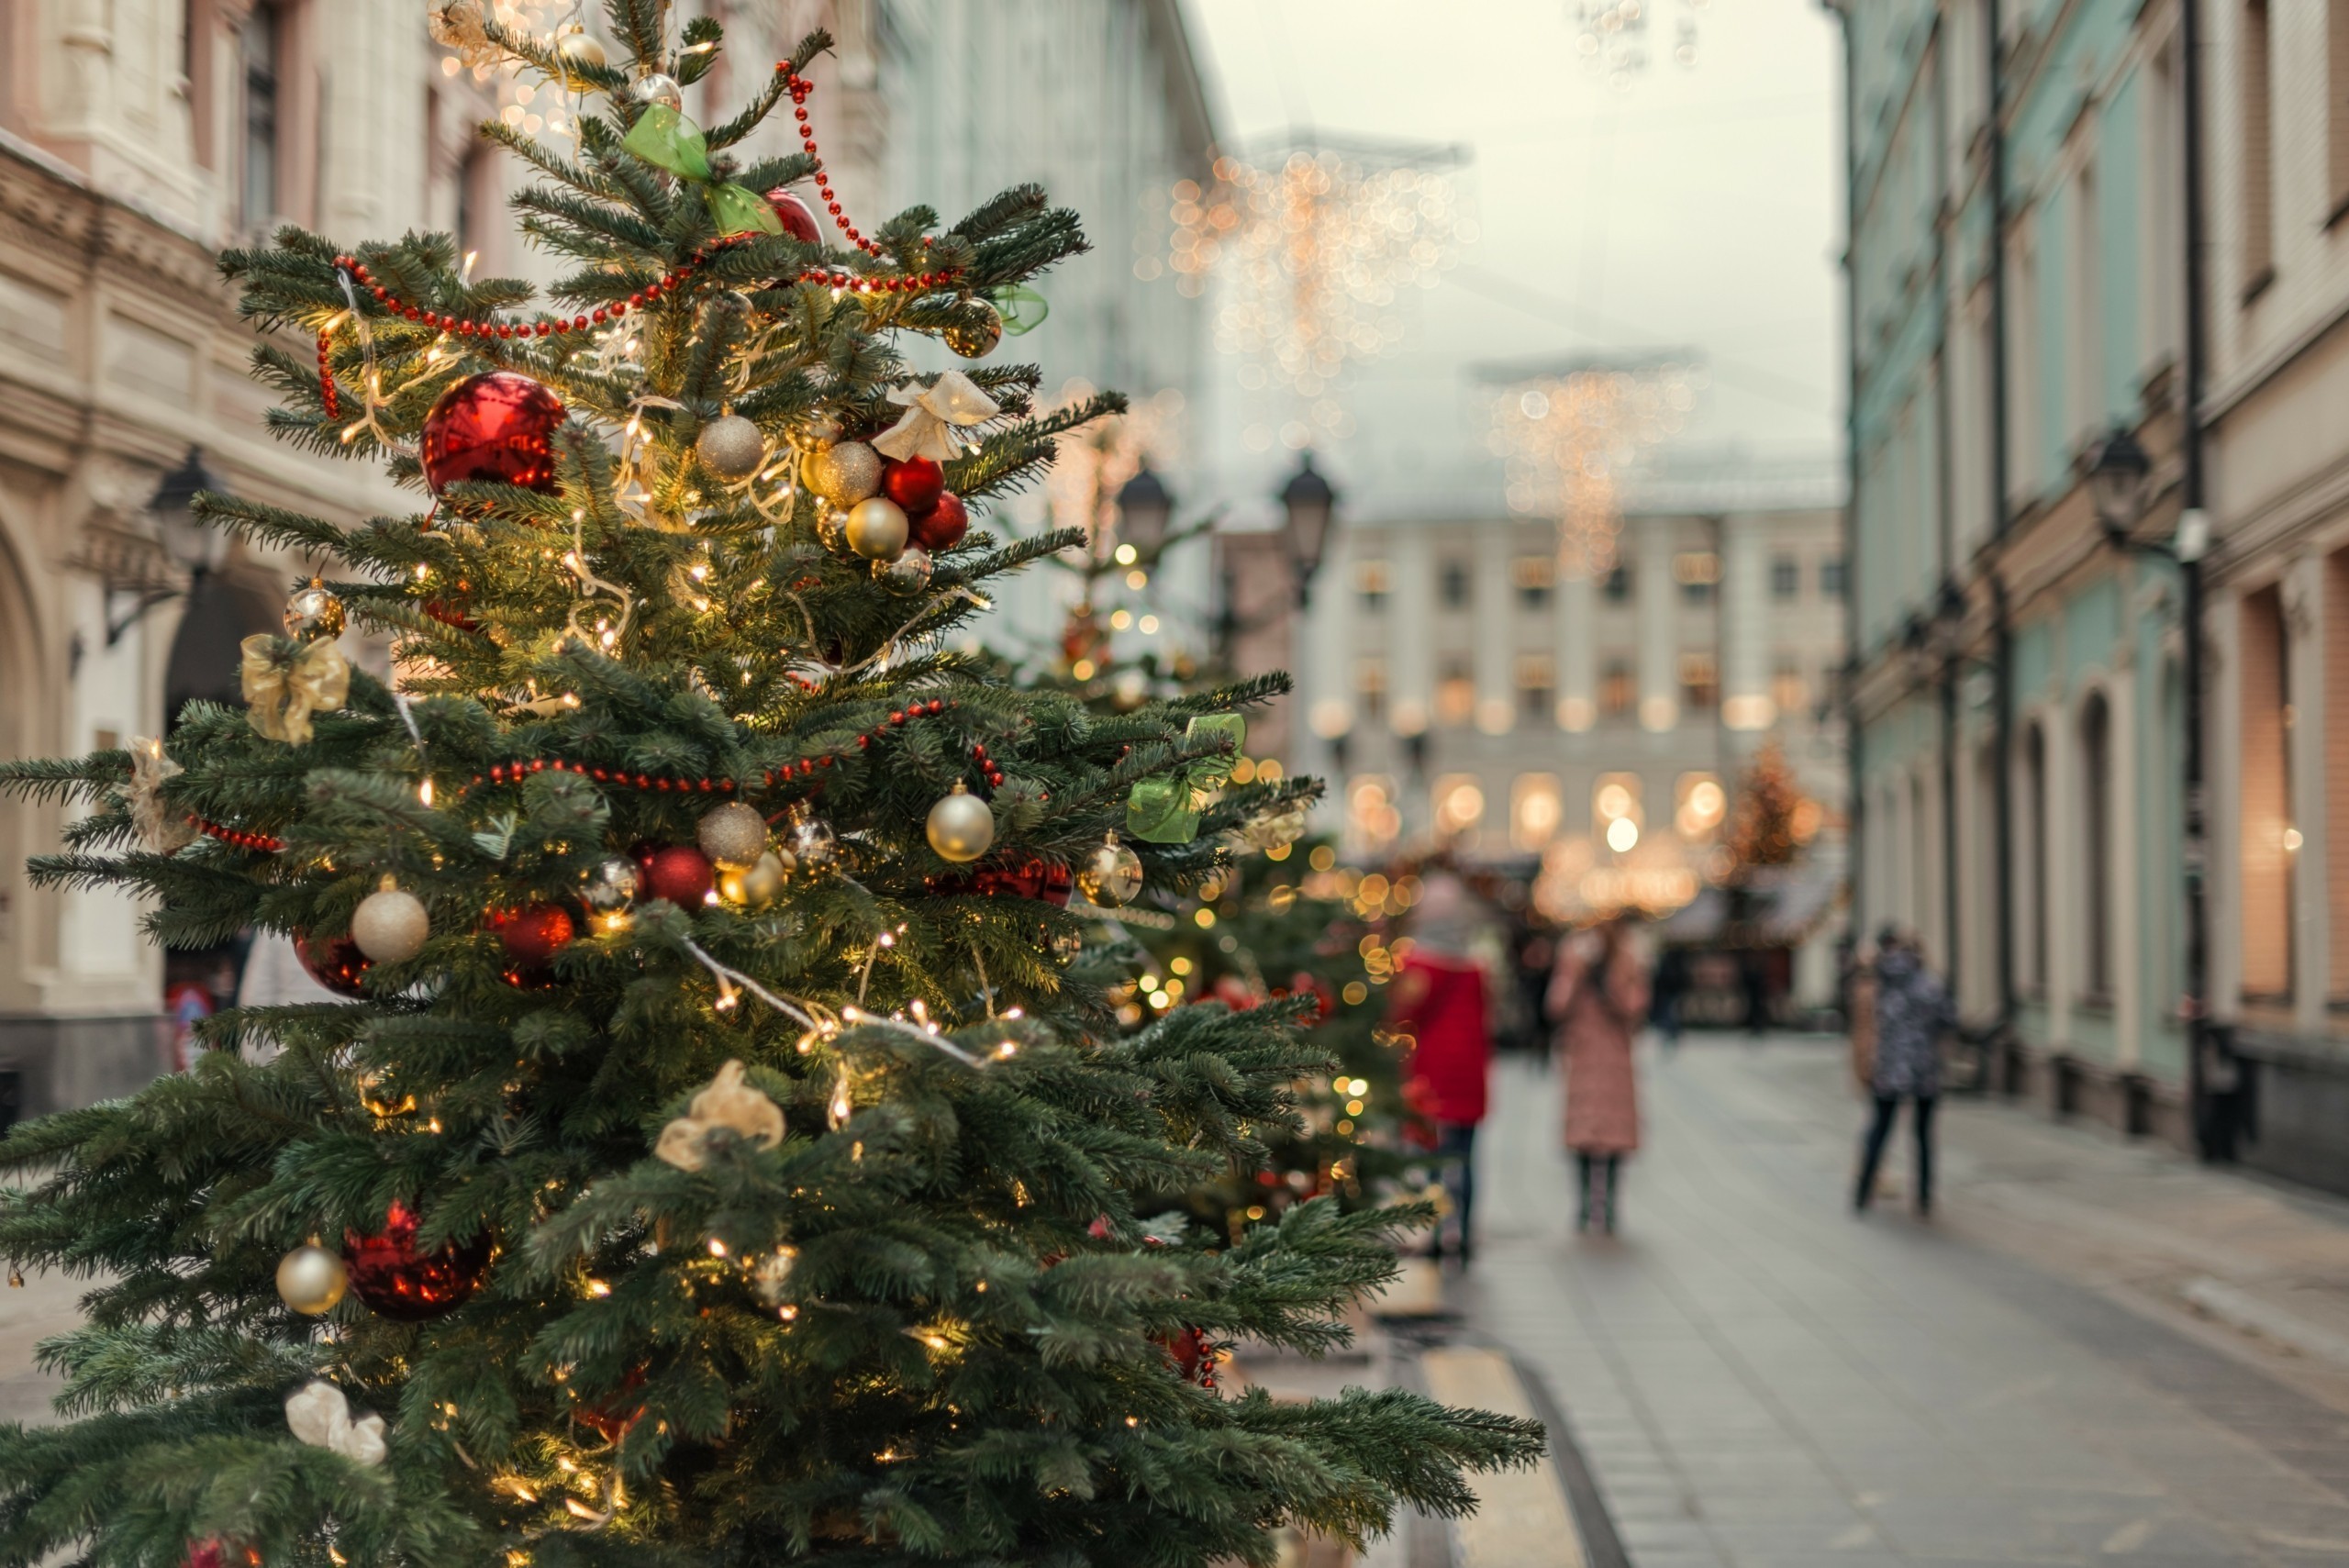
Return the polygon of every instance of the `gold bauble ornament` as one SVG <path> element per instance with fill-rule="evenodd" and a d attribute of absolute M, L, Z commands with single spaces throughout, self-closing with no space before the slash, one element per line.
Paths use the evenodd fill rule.
<path fill-rule="evenodd" d="M 574 25 L 557 38 L 553 50 L 557 62 L 562 67 L 565 84 L 575 91 L 588 91 L 595 85 L 582 72 L 585 70 L 603 69 L 608 64 L 607 52 L 600 40 Z"/>
<path fill-rule="evenodd" d="M 985 802 L 970 794 L 964 784 L 958 780 L 951 793 L 935 803 L 927 817 L 927 837 L 931 847 L 942 859 L 958 863 L 972 862 L 986 852 L 993 841 L 996 828 L 991 809 Z"/>
<path fill-rule="evenodd" d="M 363 954 L 377 963 L 399 963 L 416 957 L 429 936 L 429 919 L 425 906 L 414 895 L 399 888 L 392 877 L 384 876 L 378 890 L 361 902 L 351 922 L 351 938 Z"/>
<path fill-rule="evenodd" d="M 303 640 L 329 639 L 339 637 L 346 627 L 346 609 L 339 597 L 324 586 L 321 579 L 314 576 L 306 586 L 295 590 L 289 597 L 282 619 L 288 634 Z"/>
<path fill-rule="evenodd" d="M 764 906 L 781 894 L 785 880 L 791 867 L 787 857 L 773 849 L 760 856 L 759 862 L 740 876 L 741 902 L 753 906 Z"/>
<path fill-rule="evenodd" d="M 701 850 L 718 867 L 740 872 L 754 866 L 767 849 L 768 828 L 765 817 L 754 807 L 740 801 L 719 806 L 702 815 L 696 826 L 696 840 Z"/>
<path fill-rule="evenodd" d="M 942 329 L 941 338 L 951 350 L 963 359 L 974 360 L 984 358 L 999 345 L 1004 329 L 1000 315 L 992 303 L 985 299 L 974 298 L 959 307 L 963 317 Z"/>
<path fill-rule="evenodd" d="M 1145 873 L 1138 855 L 1113 831 L 1108 834 L 1104 844 L 1095 850 L 1078 867 L 1074 878 L 1078 889 L 1097 907 L 1119 907 L 1130 903 L 1141 888 Z"/>
<path fill-rule="evenodd" d="M 843 532 L 846 543 L 857 554 L 874 561 L 894 562 L 904 552 L 909 534 L 909 522 L 902 507 L 884 495 L 874 495 L 859 502 L 849 511 Z"/>
<path fill-rule="evenodd" d="M 730 482 L 745 479 L 757 473 L 765 459 L 765 437 L 757 425 L 747 417 L 729 413 L 706 422 L 696 440 L 696 453 L 702 465 L 717 477 Z"/>
<path fill-rule="evenodd" d="M 306 1316 L 319 1317 L 332 1310 L 347 1294 L 349 1280 L 347 1266 L 340 1255 L 318 1245 L 315 1240 L 285 1253 L 276 1269 L 275 1283 L 278 1293 L 290 1308 Z"/>
<path fill-rule="evenodd" d="M 871 445 L 859 441 L 830 441 L 811 448 L 802 461 L 802 477 L 810 491 L 844 511 L 880 491 L 883 476 L 883 460 Z"/>

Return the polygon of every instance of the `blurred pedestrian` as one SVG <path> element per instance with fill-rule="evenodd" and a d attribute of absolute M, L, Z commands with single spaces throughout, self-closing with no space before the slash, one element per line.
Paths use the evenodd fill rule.
<path fill-rule="evenodd" d="M 1427 871 L 1408 931 L 1409 946 L 1390 992 L 1387 1026 L 1415 1040 L 1403 1067 L 1405 1105 L 1431 1126 L 1433 1155 L 1456 1222 L 1456 1252 L 1464 1264 L 1473 1254 L 1474 1153 L 1476 1130 L 1486 1114 L 1492 1043 L 1486 967 L 1475 954 L 1482 926 L 1474 900 L 1463 882 L 1447 869 Z M 1440 1219 L 1428 1251 L 1432 1258 L 1442 1256 L 1446 1219 Z"/>
<path fill-rule="evenodd" d="M 1658 958 L 1653 981 L 1650 1020 L 1667 1050 L 1679 1044 L 1683 1028 L 1683 1007 L 1691 982 L 1689 956 L 1684 946 L 1667 946 Z"/>
<path fill-rule="evenodd" d="M 1912 1105 L 1912 1135 L 1916 1151 L 1915 1208 L 1920 1217 L 1930 1216 L 1932 1192 L 1932 1122 L 1941 1087 L 1941 1036 L 1955 1025 L 1954 1010 L 1945 987 L 1930 971 L 1915 940 L 1888 926 L 1879 932 L 1872 978 L 1873 1046 L 1867 1081 L 1874 1102 L 1874 1116 L 1865 1139 L 1854 1199 L 1855 1211 L 1865 1211 L 1871 1203 L 1877 1169 L 1903 1099 Z"/>
<path fill-rule="evenodd" d="M 1649 979 L 1624 917 L 1618 915 L 1561 948 L 1548 995 L 1548 1013 L 1554 1023 L 1564 1091 L 1564 1144 L 1576 1160 L 1580 1195 L 1575 1229 L 1586 1231 L 1595 1222 L 1611 1236 L 1620 1221 L 1619 1189 L 1622 1160 L 1638 1150 L 1640 1130 L 1633 1050 L 1636 1033 L 1649 1006 Z"/>

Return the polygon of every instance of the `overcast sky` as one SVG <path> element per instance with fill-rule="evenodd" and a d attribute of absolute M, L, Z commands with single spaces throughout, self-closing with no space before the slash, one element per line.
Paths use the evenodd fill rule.
<path fill-rule="evenodd" d="M 1837 30 L 1814 0 L 1649 0 L 1656 61 L 1625 90 L 1588 72 L 1575 56 L 1574 0 L 1473 0 L 1442 7 L 1396 0 L 1184 0 L 1226 141 L 1245 143 L 1308 126 L 1324 134 L 1464 145 L 1479 234 L 1437 287 L 1419 295 L 1403 345 L 1353 375 L 1346 402 L 1360 428 L 1330 463 L 1362 484 L 1422 490 L 1480 462 L 1489 407 L 1470 367 L 1497 360 L 1695 349 L 1710 369 L 1684 442 L 1703 447 L 1740 446 L 1759 456 L 1832 455 L 1841 447 L 1841 306 L 1835 259 L 1841 230 Z M 1228 482 L 1246 490 L 1291 457 L 1245 450 L 1233 400 L 1218 411 Z M 1684 14 L 1698 19 L 1698 60 L 1690 68 L 1669 60 L 1671 32 Z"/>

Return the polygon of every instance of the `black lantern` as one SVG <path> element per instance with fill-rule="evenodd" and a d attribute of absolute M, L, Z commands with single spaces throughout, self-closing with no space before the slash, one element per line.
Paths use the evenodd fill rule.
<path fill-rule="evenodd" d="M 2123 540 L 2143 515 L 2152 465 L 2149 456 L 2128 429 L 2116 429 L 2099 447 L 2087 478 L 2097 514 L 2105 532 L 2117 542 Z"/>
<path fill-rule="evenodd" d="M 1132 546 L 1141 560 L 1150 560 L 1164 541 L 1174 506 L 1174 497 L 1152 470 L 1144 464 L 1119 490 L 1117 496 L 1120 540 Z"/>
<path fill-rule="evenodd" d="M 204 462 L 200 448 L 192 446 L 182 464 L 165 474 L 148 506 L 155 520 L 159 541 L 171 560 L 193 578 L 217 566 L 224 541 L 219 530 L 205 528 L 194 515 L 193 503 L 198 494 L 219 489 L 219 483 Z"/>
<path fill-rule="evenodd" d="M 1309 602 L 1310 584 L 1323 560 L 1333 524 L 1337 493 L 1315 469 L 1310 450 L 1301 453 L 1300 467 L 1278 494 L 1287 518 L 1287 540 L 1300 606 Z"/>

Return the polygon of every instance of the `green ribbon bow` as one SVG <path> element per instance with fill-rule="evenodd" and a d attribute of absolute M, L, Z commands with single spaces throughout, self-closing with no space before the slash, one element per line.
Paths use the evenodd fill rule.
<path fill-rule="evenodd" d="M 1229 738 L 1231 751 L 1193 759 L 1172 774 L 1139 780 L 1130 791 L 1127 831 L 1143 841 L 1161 844 L 1185 844 L 1195 840 L 1207 797 L 1229 780 L 1246 734 L 1244 719 L 1236 714 L 1195 717 L 1189 722 L 1183 740 L 1186 750 Z"/>
<path fill-rule="evenodd" d="M 640 160 L 699 187 L 721 236 L 754 231 L 776 235 L 784 232 L 781 222 L 765 198 L 740 184 L 714 180 L 704 133 L 689 117 L 662 103 L 648 106 L 621 142 L 622 148 Z"/>
<path fill-rule="evenodd" d="M 988 297 L 996 306 L 1005 332 L 1012 337 L 1024 335 L 1041 324 L 1049 314 L 1049 305 L 1041 295 L 1025 286 L 1014 284 L 999 287 L 990 292 Z"/>

